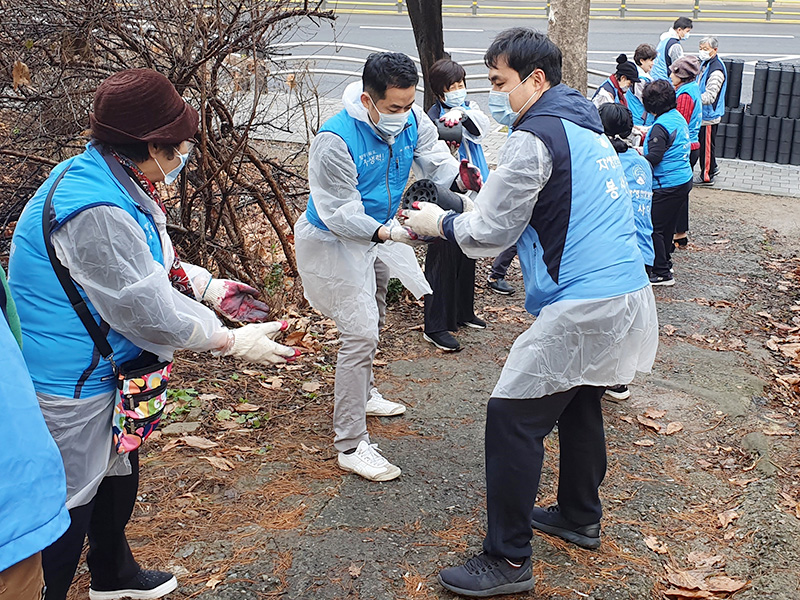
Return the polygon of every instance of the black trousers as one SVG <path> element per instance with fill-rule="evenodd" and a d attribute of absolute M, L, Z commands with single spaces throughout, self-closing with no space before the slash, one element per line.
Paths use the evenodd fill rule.
<path fill-rule="evenodd" d="M 516 243 L 497 256 L 493 262 L 491 272 L 488 279 L 503 279 L 505 278 L 510 264 L 517 253 Z"/>
<path fill-rule="evenodd" d="M 428 246 L 425 267 L 425 275 L 434 293 L 424 297 L 424 329 L 426 333 L 433 333 L 457 330 L 458 324 L 471 320 L 474 316 L 475 260 L 468 259 L 457 244 L 442 240 L 434 242 Z"/>
<path fill-rule="evenodd" d="M 562 515 L 580 526 L 599 522 L 603 512 L 598 491 L 606 472 L 607 462 L 601 403 L 604 387 L 580 386 L 569 390 L 540 398 L 523 400 L 491 398 L 488 405 L 485 438 L 488 526 L 483 546 L 485 553 L 514 560 L 521 560 L 531 555 L 531 515 L 537 495 L 544 453 L 543 441 L 558 422 L 559 442 L 559 467 L 558 502 Z"/>
<path fill-rule="evenodd" d="M 129 456 L 132 469 L 131 475 L 104 477 L 95 496 L 88 504 L 69 510 L 71 523 L 67 531 L 57 540 L 42 551 L 42 563 L 47 590 L 45 600 L 64 600 L 71 584 L 81 555 L 84 541 L 88 533 L 89 545 L 87 560 L 93 584 L 112 589 L 134 577 L 140 569 L 133 557 L 124 532 L 126 526 L 131 516 L 136 499 L 139 479 L 139 465 L 138 452 L 131 452 Z"/>
<path fill-rule="evenodd" d="M 700 167 L 700 177 L 702 181 L 707 182 L 713 180 L 713 175 L 717 169 L 715 140 L 717 135 L 718 123 L 711 125 L 705 125 L 701 126 L 699 139 L 700 145 L 699 159 Z"/>
<path fill-rule="evenodd" d="M 672 239 L 673 234 L 676 230 L 676 224 L 682 209 L 688 202 L 689 193 L 692 187 L 692 179 L 683 184 L 675 187 L 654 189 L 651 213 L 653 225 L 652 237 L 655 255 L 652 270 L 658 276 L 669 276 L 671 267 Z"/>
<path fill-rule="evenodd" d="M 684 206 L 679 210 L 678 217 L 675 228 L 675 233 L 685 233 L 689 231 L 689 209 L 688 194 L 687 196 L 687 200 Z M 695 149 L 690 151 L 690 164 L 693 170 L 698 161 L 702 149 Z"/>

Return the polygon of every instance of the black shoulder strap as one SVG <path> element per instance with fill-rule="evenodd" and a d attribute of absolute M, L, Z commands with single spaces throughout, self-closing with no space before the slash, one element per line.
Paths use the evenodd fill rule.
<path fill-rule="evenodd" d="M 50 216 L 53 196 L 57 186 L 69 169 L 68 165 L 57 178 L 51 187 L 45 200 L 42 217 L 42 226 L 45 245 L 49 259 L 57 277 L 71 304 L 98 350 L 104 359 L 113 362 L 113 351 L 107 339 L 94 319 L 86 303 L 79 293 L 71 278 L 68 270 L 59 260 L 52 245 L 50 238 Z"/>
<path fill-rule="evenodd" d="M 8 300 L 6 295 L 5 286 L 0 282 L 0 311 L 5 319 L 10 325 L 7 312 L 7 308 Z"/>

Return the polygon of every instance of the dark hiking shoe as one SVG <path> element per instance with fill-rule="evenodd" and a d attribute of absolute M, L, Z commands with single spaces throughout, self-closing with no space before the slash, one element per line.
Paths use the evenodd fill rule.
<path fill-rule="evenodd" d="M 497 279 L 489 279 L 487 284 L 490 289 L 499 294 L 506 295 L 511 295 L 515 293 L 515 288 L 508 284 L 502 277 Z"/>
<path fill-rule="evenodd" d="M 558 504 L 545 508 L 534 507 L 532 514 L 532 528 L 561 538 L 584 548 L 595 549 L 600 546 L 600 523 L 579 526 L 562 516 Z"/>
<path fill-rule="evenodd" d="M 672 275 L 668 276 L 663 276 L 652 274 L 649 279 L 652 286 L 672 286 L 676 283 Z"/>
<path fill-rule="evenodd" d="M 93 582 L 89 592 L 89 600 L 116 600 L 121 599 L 144 600 L 152 600 L 163 597 L 177 588 L 177 579 L 170 573 L 151 570 L 141 570 L 133 578 L 123 584 L 112 588 L 99 586 Z"/>
<path fill-rule="evenodd" d="M 507 594 L 511 594 L 533 590 L 534 584 L 530 558 L 526 558 L 520 567 L 513 567 L 506 559 L 482 553 L 471 558 L 462 566 L 443 569 L 438 576 L 439 583 L 447 589 L 462 596 L 473 597 L 486 597 Z"/>
<path fill-rule="evenodd" d="M 440 349 L 449 352 L 459 351 L 461 348 L 460 344 L 457 339 L 448 332 L 444 331 L 445 332 L 423 333 L 423 338 Z"/>
<path fill-rule="evenodd" d="M 465 326 L 470 328 L 479 329 L 487 329 L 487 323 L 481 319 L 474 315 L 470 320 L 458 323 L 459 326 Z"/>
<path fill-rule="evenodd" d="M 712 177 L 708 180 L 703 179 L 701 176 L 695 176 L 693 180 L 693 186 L 714 186 L 714 177 Z"/>
<path fill-rule="evenodd" d="M 620 401 L 629 398 L 631 394 L 630 391 L 626 385 L 608 386 L 604 394 L 610 398 L 616 401 Z"/>

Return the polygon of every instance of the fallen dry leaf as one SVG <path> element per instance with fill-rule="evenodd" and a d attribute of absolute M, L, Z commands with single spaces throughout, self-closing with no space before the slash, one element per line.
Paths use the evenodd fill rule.
<path fill-rule="evenodd" d="M 646 438 L 647 439 L 643 439 L 635 441 L 634 440 L 634 445 L 647 447 L 656 445 L 654 441 Z"/>
<path fill-rule="evenodd" d="M 671 325 L 667 324 L 662 326 L 662 330 L 665 335 L 671 336 L 675 334 L 677 330 L 677 328 Z"/>
<path fill-rule="evenodd" d="M 645 426 L 650 428 L 656 431 L 656 432 L 660 432 L 661 428 L 662 428 L 661 424 L 652 419 L 642 415 L 638 415 L 637 418 L 638 422 Z"/>
<path fill-rule="evenodd" d="M 707 587 L 710 591 L 717 592 L 733 593 L 742 589 L 749 584 L 748 582 L 734 579 L 727 576 L 714 576 L 716 577 L 711 577 L 705 581 Z"/>
<path fill-rule="evenodd" d="M 708 599 L 716 597 L 712 593 L 705 590 L 690 590 L 671 588 L 665 591 L 664 595 L 671 598 L 684 599 Z"/>
<path fill-rule="evenodd" d="M 261 409 L 261 407 L 248 403 L 241 403 L 235 407 L 236 412 L 256 412 Z"/>
<path fill-rule="evenodd" d="M 205 586 L 209 588 L 214 589 L 224 580 L 224 575 L 215 575 L 210 579 L 206 582 Z"/>
<path fill-rule="evenodd" d="M 199 394 L 198 399 L 201 401 L 210 401 L 221 398 L 220 397 L 220 396 L 216 394 L 210 393 Z"/>
<path fill-rule="evenodd" d="M 320 452 L 321 450 L 315 446 L 309 447 L 302 443 L 300 444 L 302 449 L 303 450 L 311 454 L 315 454 Z"/>
<path fill-rule="evenodd" d="M 203 449 L 207 449 L 219 446 L 217 443 L 202 437 L 198 436 L 185 435 L 181 438 L 175 441 L 182 442 L 189 446 L 193 448 Z"/>
<path fill-rule="evenodd" d="M 265 387 L 268 387 L 272 389 L 280 389 L 283 384 L 283 380 L 279 377 L 273 376 L 260 383 Z"/>
<path fill-rule="evenodd" d="M 643 539 L 648 548 L 655 552 L 659 554 L 666 554 L 668 551 L 667 547 L 664 543 L 660 541 L 654 536 L 648 536 Z"/>
<path fill-rule="evenodd" d="M 372 364 L 374 365 L 372 366 L 387 366 L 388 364 L 388 362 L 383 360 L 378 359 L 374 359 Z"/>
<path fill-rule="evenodd" d="M 321 388 L 321 383 L 317 382 L 307 382 L 302 384 L 302 390 L 306 392 L 312 393 L 317 391 Z"/>
<path fill-rule="evenodd" d="M 666 410 L 657 409 L 649 408 L 644 412 L 644 416 L 653 419 L 658 419 L 663 418 L 666 414 Z"/>
<path fill-rule="evenodd" d="M 227 459 L 220 457 L 200 457 L 200 458 L 209 462 L 214 467 L 224 471 L 229 471 L 233 469 L 234 465 Z"/>
<path fill-rule="evenodd" d="M 683 426 L 681 422 L 670 422 L 666 428 L 665 435 L 672 435 L 682 430 L 683 430 Z"/>
<path fill-rule="evenodd" d="M 727 527 L 730 523 L 739 518 L 740 515 L 733 509 L 729 509 L 717 515 L 719 521 L 722 527 L 723 528 Z"/>
<path fill-rule="evenodd" d="M 358 566 L 353 563 L 352 562 L 348 569 L 348 572 L 353 579 L 354 577 L 354 579 L 359 577 L 361 573 L 362 567 Z"/>
<path fill-rule="evenodd" d="M 287 335 L 283 343 L 284 345 L 291 346 L 295 346 L 300 345 L 302 341 L 306 334 L 306 331 L 295 331 L 288 335 Z"/>
<path fill-rule="evenodd" d="M 15 91 L 21 86 L 31 86 L 30 73 L 28 66 L 24 63 L 22 61 L 16 60 L 13 65 L 12 71 L 13 87 Z"/>
<path fill-rule="evenodd" d="M 763 434 L 769 436 L 791 436 L 796 435 L 797 431 L 775 425 L 767 429 L 763 430 Z"/>
<path fill-rule="evenodd" d="M 679 588 L 691 589 L 706 589 L 703 582 L 703 578 L 695 573 L 684 571 L 680 571 L 668 574 L 667 581 L 672 585 Z"/>

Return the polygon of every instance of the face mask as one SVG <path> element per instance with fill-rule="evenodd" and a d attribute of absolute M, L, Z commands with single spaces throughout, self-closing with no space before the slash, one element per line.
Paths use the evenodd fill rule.
<path fill-rule="evenodd" d="M 464 102 L 467 95 L 467 91 L 465 87 L 464 89 L 454 90 L 456 91 L 445 92 L 444 96 L 446 104 L 451 107 L 456 107 L 461 106 Z"/>
<path fill-rule="evenodd" d="M 190 156 L 191 150 L 185 154 L 178 153 L 181 162 L 178 166 L 167 173 L 165 173 L 158 160 L 159 159 L 155 159 L 157 165 L 164 176 L 164 182 L 166 185 L 170 185 L 174 183 L 180 173 L 187 163 Z"/>
<path fill-rule="evenodd" d="M 369 98 L 379 115 L 379 122 L 374 124 L 378 131 L 389 137 L 395 137 L 404 130 L 411 110 L 400 113 L 393 114 L 381 113 L 378 109 L 371 97 Z"/>
<path fill-rule="evenodd" d="M 710 51 L 704 50 L 699 50 L 698 54 L 701 61 L 706 61 L 710 60 L 711 56 Z"/>
<path fill-rule="evenodd" d="M 513 111 L 510 102 L 510 94 L 525 82 L 530 77 L 531 73 L 509 92 L 495 91 L 493 90 L 489 92 L 488 106 L 494 119 L 499 123 L 510 127 L 514 124 L 519 116 L 519 112 Z M 528 104 L 535 94 L 535 91 L 525 103 L 522 108 L 528 105 Z"/>
<path fill-rule="evenodd" d="M 689 39 L 691 34 L 691 32 L 687 31 L 684 35 L 683 39 Z"/>

